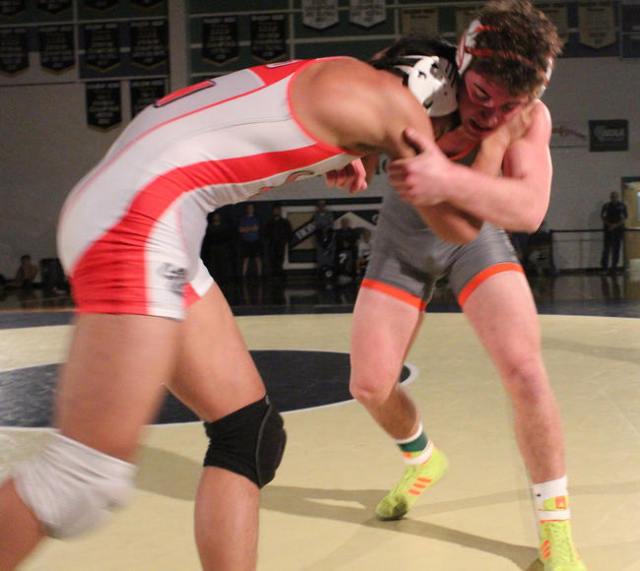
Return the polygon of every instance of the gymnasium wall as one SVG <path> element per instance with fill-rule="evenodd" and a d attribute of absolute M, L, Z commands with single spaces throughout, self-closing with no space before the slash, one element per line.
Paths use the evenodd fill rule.
<path fill-rule="evenodd" d="M 360 0 L 360 13 L 351 14 L 349 0 L 337 1 L 337 21 L 322 30 L 305 25 L 302 0 L 189 2 L 141 0 L 73 0 L 48 3 L 62 6 L 62 13 L 39 14 L 35 0 L 25 0 L 26 12 L 8 16 L 2 10 L 16 2 L 0 2 L 0 67 L 0 128 L 0 273 L 12 277 L 22 253 L 30 253 L 34 260 L 55 256 L 55 230 L 58 213 L 68 191 L 103 155 L 142 100 L 209 76 L 269 60 L 278 61 L 294 57 L 341 54 L 364 58 L 390 42 L 409 26 L 434 27 L 451 40 L 470 17 L 471 2 L 381 2 Z M 568 42 L 565 54 L 559 61 L 545 99 L 554 119 L 552 154 L 554 165 L 553 191 L 546 224 L 551 229 L 600 228 L 599 209 L 612 190 L 620 190 L 621 177 L 640 177 L 640 69 L 637 57 L 638 34 L 619 33 L 629 27 L 620 24 L 620 2 L 544 2 L 544 6 L 558 21 Z M 601 242 L 576 240 L 563 244 L 556 261 L 560 269 L 596 266 Z M 302 181 L 262 196 L 260 200 L 343 197 L 341 192 L 325 188 L 321 179 Z M 618 124 L 608 121 L 626 121 L 627 150 L 591 151 L 590 121 L 601 121 L 600 134 L 610 126 L 615 139 Z M 49 48 L 48 70 L 37 50 L 45 43 L 40 32 L 44 26 L 53 38 L 71 30 L 77 57 L 70 64 L 58 63 L 70 54 L 66 46 Z M 113 28 L 120 29 L 115 66 L 100 59 L 100 51 L 90 46 L 91 34 L 106 33 L 107 44 Z M 613 14 L 613 44 L 595 23 L 584 32 L 588 6 Z M 16 36 L 22 43 L 16 55 L 27 53 L 26 68 L 14 70 L 21 57 L 6 56 Z M 131 22 L 139 22 L 151 35 L 151 47 L 136 39 Z M 379 197 L 386 180 L 379 175 L 362 198 Z M 323 25 L 336 15 L 317 9 L 313 26 Z M 167 46 L 163 46 L 162 30 L 168 30 Z M 86 4 L 103 8 L 89 10 Z M 333 2 L 316 2 L 317 7 Z M 589 36 L 589 46 L 581 42 Z"/>

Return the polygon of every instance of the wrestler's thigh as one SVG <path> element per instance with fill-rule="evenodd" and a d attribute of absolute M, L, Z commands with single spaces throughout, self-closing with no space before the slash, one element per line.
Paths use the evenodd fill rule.
<path fill-rule="evenodd" d="M 181 326 L 178 363 L 175 373 L 168 386 L 173 393 L 202 419 L 210 423 L 264 397 L 265 391 L 264 385 L 243 339 L 227 302 L 217 285 L 213 283 L 206 293 L 186 310 L 186 317 Z"/>
<path fill-rule="evenodd" d="M 361 287 L 355 304 L 352 322 L 351 341 L 351 374 L 352 382 L 363 382 L 388 384 L 396 382 L 406 355 L 422 320 L 423 312 L 417 308 L 397 298 L 371 288 Z"/>
<path fill-rule="evenodd" d="M 536 359 L 540 351 L 540 325 L 534 300 L 525 275 L 518 271 L 506 271 L 494 274 L 481 283 L 470 295 L 464 305 L 464 312 L 501 372 L 506 373 L 515 366 L 529 359 Z"/>
<path fill-rule="evenodd" d="M 180 322 L 164 318 L 138 315 L 85 314 L 77 317 L 67 362 L 61 369 L 60 387 L 56 405 L 55 423 L 65 435 L 115 457 L 129 459 L 135 450 L 141 427 L 153 420 L 165 391 L 163 386 L 173 368 Z"/>

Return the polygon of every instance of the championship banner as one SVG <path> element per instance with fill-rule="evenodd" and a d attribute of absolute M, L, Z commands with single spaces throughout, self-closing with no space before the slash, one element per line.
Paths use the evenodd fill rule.
<path fill-rule="evenodd" d="M 556 4 L 548 4 L 544 3 L 540 4 L 536 4 L 536 8 L 544 12 L 548 19 L 554 24 L 557 29 L 558 34 L 561 40 L 566 43 L 569 38 L 568 11 L 568 7 Z"/>
<path fill-rule="evenodd" d="M 97 24 L 90 24 L 83 26 L 84 38 L 85 61 L 87 66 L 101 72 L 105 72 L 115 68 L 121 63 L 120 54 L 120 33 L 118 23 L 99 23 Z"/>
<path fill-rule="evenodd" d="M 84 4 L 87 8 L 98 11 L 104 12 L 113 8 L 119 5 L 120 1 L 118 0 L 84 0 Z"/>
<path fill-rule="evenodd" d="M 142 8 L 153 8 L 160 5 L 164 3 L 165 0 L 130 0 L 132 5 Z"/>
<path fill-rule="evenodd" d="M 72 25 L 66 25 L 62 26 L 50 26 L 38 29 L 40 64 L 42 68 L 55 73 L 61 73 L 75 66 L 76 61 L 75 50 L 74 30 Z"/>
<path fill-rule="evenodd" d="M 112 81 L 108 82 L 86 82 L 86 102 L 87 124 L 90 126 L 103 131 L 107 131 L 119 125 L 122 120 L 121 89 L 119 81 Z"/>
<path fill-rule="evenodd" d="M 130 30 L 131 51 L 130 54 L 132 64 L 136 65 L 145 69 L 151 69 L 168 62 L 168 25 L 165 19 L 160 20 L 140 21 L 134 21 L 129 24 Z"/>
<path fill-rule="evenodd" d="M 25 0 L 0 0 L 0 17 L 12 17 L 24 11 L 25 9 Z"/>
<path fill-rule="evenodd" d="M 620 6 L 621 22 L 621 28 L 623 33 L 627 33 L 640 32 L 640 0 L 624 0 Z"/>
<path fill-rule="evenodd" d="M 162 78 L 158 79 L 130 80 L 130 95 L 132 118 L 145 108 L 152 105 L 166 94 L 166 80 Z"/>
<path fill-rule="evenodd" d="M 339 20 L 338 7 L 338 0 L 302 0 L 302 17 L 303 25 L 315 29 L 322 30 L 337 24 Z"/>
<path fill-rule="evenodd" d="M 72 4 L 71 0 L 37 0 L 37 8 L 42 11 L 52 14 L 58 14 L 70 8 L 71 8 Z"/>
<path fill-rule="evenodd" d="M 349 15 L 349 22 L 366 28 L 370 28 L 386 20 L 386 7 L 385 0 L 350 0 Z"/>
<path fill-rule="evenodd" d="M 251 30 L 251 51 L 254 58 L 264 62 L 269 62 L 282 59 L 286 56 L 287 52 L 286 43 L 285 16 L 281 14 L 273 15 L 252 15 L 250 24 Z"/>
<path fill-rule="evenodd" d="M 589 149 L 591 152 L 614 151 L 628 151 L 629 145 L 629 133 L 627 120 L 589 120 L 590 145 Z"/>
<path fill-rule="evenodd" d="M 612 45 L 616 42 L 616 31 L 614 7 L 611 2 L 579 2 L 578 7 L 578 19 L 579 39 L 580 43 L 589 47 L 596 49 Z"/>
<path fill-rule="evenodd" d="M 221 17 L 204 18 L 202 21 L 202 55 L 203 59 L 217 65 L 224 65 L 231 61 L 239 57 L 239 45 L 238 22 L 237 16 L 227 16 Z"/>
<path fill-rule="evenodd" d="M 416 33 L 424 33 L 433 36 L 439 36 L 439 12 L 437 8 L 403 8 L 401 11 L 401 31 L 402 35 L 406 35 Z"/>
<path fill-rule="evenodd" d="M 4 28 L 0 30 L 0 73 L 8 75 L 13 75 L 28 69 L 29 65 L 29 53 L 27 33 L 26 28 Z"/>

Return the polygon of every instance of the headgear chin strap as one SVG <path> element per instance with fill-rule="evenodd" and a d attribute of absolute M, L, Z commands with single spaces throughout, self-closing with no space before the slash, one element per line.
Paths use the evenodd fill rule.
<path fill-rule="evenodd" d="M 404 74 L 404 83 L 420 103 L 424 106 L 431 117 L 437 117 L 447 115 L 457 110 L 457 98 L 456 87 L 457 77 L 455 67 L 445 58 L 434 56 L 409 55 L 404 57 L 393 67 Z"/>
<path fill-rule="evenodd" d="M 470 65 L 474 57 L 487 57 L 496 53 L 491 49 L 482 49 L 476 48 L 476 38 L 478 34 L 483 31 L 498 31 L 495 27 L 483 25 L 478 19 L 474 19 L 470 24 L 460 39 L 457 50 L 456 61 L 460 78 Z M 536 96 L 541 97 L 545 90 L 550 80 L 553 69 L 553 60 L 549 58 L 544 74 L 543 81 Z M 534 63 L 518 53 L 508 53 L 498 52 L 499 55 L 507 59 L 513 59 L 518 60 L 529 66 L 534 67 Z"/>

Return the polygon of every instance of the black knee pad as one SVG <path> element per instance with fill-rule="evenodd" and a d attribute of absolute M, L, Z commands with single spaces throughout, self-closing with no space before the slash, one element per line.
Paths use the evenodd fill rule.
<path fill-rule="evenodd" d="M 286 441 L 286 434 L 283 428 L 284 423 L 282 417 L 266 397 L 212 423 L 204 423 L 206 433 L 210 442 L 204 461 L 204 466 L 213 466 L 223 468 L 246 477 L 261 487 L 272 480 L 281 461 Z"/>

